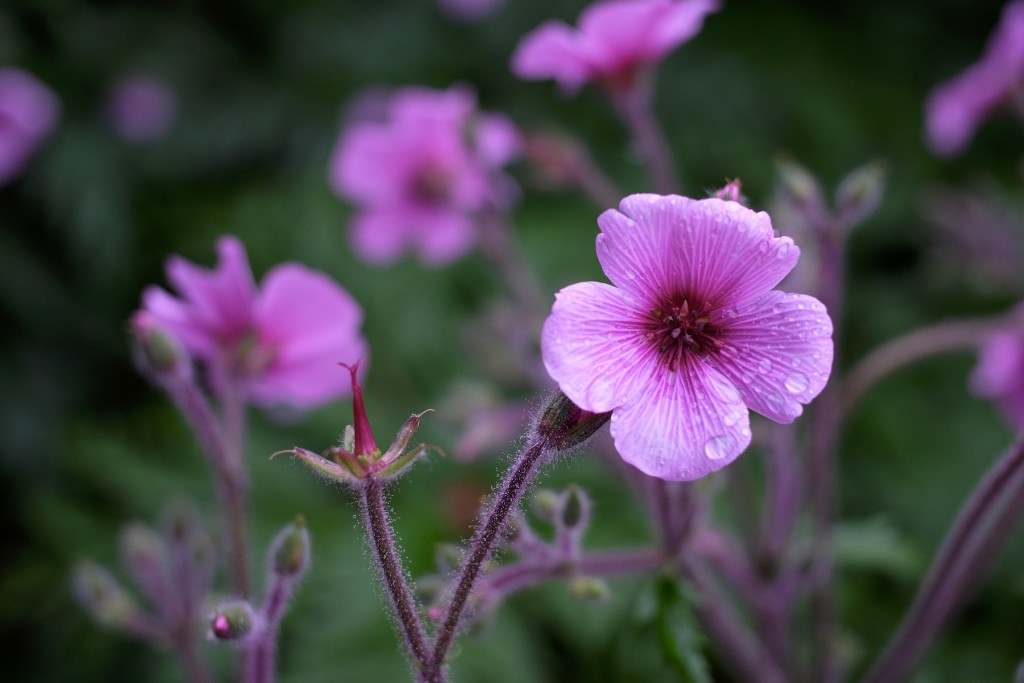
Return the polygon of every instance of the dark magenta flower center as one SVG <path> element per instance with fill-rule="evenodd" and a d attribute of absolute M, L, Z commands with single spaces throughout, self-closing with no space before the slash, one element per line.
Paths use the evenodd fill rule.
<path fill-rule="evenodd" d="M 701 356 L 721 351 L 725 346 L 722 336 L 723 329 L 710 321 L 712 308 L 710 302 L 692 302 L 684 296 L 666 300 L 663 307 L 652 311 L 649 315 L 651 324 L 644 338 L 655 345 L 673 372 L 678 368 L 685 353 L 691 353 Z"/>

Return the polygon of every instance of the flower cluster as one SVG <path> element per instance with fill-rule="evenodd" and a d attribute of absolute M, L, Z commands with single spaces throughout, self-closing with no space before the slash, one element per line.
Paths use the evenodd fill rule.
<path fill-rule="evenodd" d="M 414 250 L 426 264 L 443 265 L 463 255 L 478 241 L 477 219 L 486 212 L 504 209 L 515 195 L 515 187 L 500 169 L 519 153 L 519 134 L 510 122 L 502 116 L 477 112 L 475 96 L 464 87 L 440 91 L 423 88 L 406 88 L 395 93 L 389 100 L 385 121 L 358 121 L 344 130 L 330 161 L 330 183 L 335 192 L 360 206 L 360 213 L 353 219 L 350 232 L 353 248 L 366 261 L 382 264 L 396 261 L 405 250 Z"/>
<path fill-rule="evenodd" d="M 311 408 L 346 394 L 350 390 L 341 373 L 331 372 L 339 359 L 364 356 L 368 348 L 360 332 L 363 311 L 350 294 L 325 275 L 296 263 L 282 263 L 268 272 L 259 288 L 255 283 L 243 245 L 236 237 L 224 236 L 217 242 L 218 265 L 210 271 L 175 255 L 166 265 L 168 279 L 180 295 L 181 299 L 154 285 L 144 290 L 142 297 L 143 309 L 139 314 L 178 339 L 190 354 L 206 363 L 212 385 L 223 387 L 226 381 L 239 382 L 250 400 L 267 407 L 282 404 L 301 409 Z"/>
<path fill-rule="evenodd" d="M 595 282 L 577 283 L 561 290 L 543 329 L 542 350 L 545 366 L 567 396 L 585 411 L 611 413 L 611 432 L 621 457 L 647 474 L 669 480 L 694 480 L 734 460 L 750 443 L 748 408 L 778 422 L 791 423 L 823 388 L 830 374 L 833 353 L 831 320 L 818 299 L 772 289 L 794 268 L 800 252 L 788 237 L 775 237 L 769 217 L 730 201 L 641 194 L 624 198 L 618 210 L 608 210 L 598 218 L 597 257 L 613 285 Z"/>

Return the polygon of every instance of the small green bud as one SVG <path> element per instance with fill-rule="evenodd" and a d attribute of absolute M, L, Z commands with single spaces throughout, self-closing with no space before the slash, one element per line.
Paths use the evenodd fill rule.
<path fill-rule="evenodd" d="M 563 494 L 564 498 L 561 515 L 563 525 L 567 528 L 571 529 L 579 526 L 584 517 L 588 517 L 590 503 L 586 493 L 573 483 Z"/>
<path fill-rule="evenodd" d="M 310 540 L 308 531 L 305 526 L 304 518 L 299 514 L 293 523 L 284 528 L 274 540 L 271 546 L 271 553 L 273 570 L 276 574 L 284 576 L 295 576 L 303 574 L 306 570 L 310 561 Z"/>
<path fill-rule="evenodd" d="M 535 516 L 542 521 L 553 524 L 558 517 L 561 506 L 561 498 L 558 493 L 552 490 L 543 488 L 538 490 L 534 495 L 531 506 Z"/>
<path fill-rule="evenodd" d="M 136 603 L 123 589 L 114 577 L 103 567 L 93 561 L 81 561 L 73 571 L 72 580 L 74 593 L 81 605 L 100 623 L 106 626 L 117 628 L 127 628 L 139 613 Z"/>
<path fill-rule="evenodd" d="M 610 419 L 610 413 L 602 413 L 596 414 L 582 409 L 575 404 L 559 390 L 543 410 L 536 426 L 536 431 L 555 451 L 568 451 L 580 445 L 588 439 Z"/>
<path fill-rule="evenodd" d="M 249 602 L 236 600 L 222 603 L 213 614 L 210 621 L 210 634 L 212 638 L 221 641 L 230 641 L 234 642 L 243 641 L 256 630 L 257 615 Z"/>
<path fill-rule="evenodd" d="M 606 582 L 598 578 L 587 576 L 579 576 L 569 579 L 569 589 L 574 596 L 584 599 L 594 601 L 605 601 L 609 599 L 611 595 L 611 591 Z"/>
<path fill-rule="evenodd" d="M 884 194 L 886 179 L 886 167 L 880 162 L 872 162 L 854 170 L 842 180 L 836 192 L 836 214 L 843 227 L 849 228 L 864 220 L 878 208 Z"/>

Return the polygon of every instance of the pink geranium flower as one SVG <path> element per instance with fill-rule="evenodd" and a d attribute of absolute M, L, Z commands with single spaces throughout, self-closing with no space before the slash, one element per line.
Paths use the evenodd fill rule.
<path fill-rule="evenodd" d="M 580 16 L 578 30 L 560 21 L 548 21 L 522 39 L 512 58 L 512 71 L 523 79 L 555 79 L 566 91 L 574 91 L 587 82 L 599 82 L 615 91 L 630 86 L 639 69 L 655 64 L 667 54 L 699 33 L 705 16 L 718 8 L 718 0 L 607 0 L 590 5 Z"/>
<path fill-rule="evenodd" d="M 217 242 L 218 264 L 214 270 L 203 269 L 176 255 L 166 265 L 168 279 L 180 295 L 179 299 L 156 285 L 148 288 L 142 294 L 143 310 L 150 320 L 177 338 L 192 355 L 206 363 L 213 386 L 222 388 L 227 380 L 240 382 L 250 400 L 267 407 L 282 404 L 305 410 L 350 393 L 350 386 L 336 364 L 365 356 L 367 345 L 360 333 L 362 310 L 349 293 L 324 274 L 295 263 L 282 263 L 268 272 L 259 288 L 255 283 L 242 242 L 232 236 L 223 237 Z"/>
<path fill-rule="evenodd" d="M 618 210 L 608 210 L 597 219 L 601 229 L 596 245 L 599 261 L 613 285 L 595 282 L 578 283 L 560 290 L 542 333 L 542 356 L 548 371 L 566 395 L 581 408 L 596 413 L 611 412 L 611 432 L 621 457 L 647 474 L 669 480 L 691 480 L 717 470 L 737 457 L 751 441 L 748 408 L 778 422 L 791 423 L 823 388 L 829 376 L 833 354 L 831 321 L 822 304 L 812 297 L 772 290 L 794 268 L 800 252 L 788 237 L 775 237 L 769 217 L 730 201 L 641 194 L 624 198 Z"/>
<path fill-rule="evenodd" d="M 5 184 L 17 176 L 44 139 L 49 135 L 56 123 L 59 112 L 59 103 L 52 91 L 29 73 L 19 68 L 0 68 L 0 185 Z"/>
<path fill-rule="evenodd" d="M 505 117 L 478 113 L 473 93 L 457 87 L 443 92 L 421 88 L 405 88 L 390 98 L 385 121 L 365 121 L 352 124 L 341 136 L 330 163 L 330 185 L 340 195 L 359 205 L 361 210 L 353 220 L 350 233 L 353 247 L 364 260 L 381 264 L 395 262 L 406 248 L 417 251 L 425 264 L 442 265 L 462 256 L 478 239 L 476 221 L 483 212 L 506 206 L 516 192 L 509 179 L 499 169 L 519 153 L 519 135 Z"/>
<path fill-rule="evenodd" d="M 1017 0 L 1005 6 L 999 25 L 991 37 L 982 59 L 951 80 L 937 87 L 929 96 L 926 106 L 926 127 L 929 144 L 937 154 L 950 155 L 960 152 L 970 140 L 979 124 L 996 108 L 1024 92 L 1024 0 Z"/>
<path fill-rule="evenodd" d="M 970 379 L 971 389 L 979 396 L 995 401 L 1008 422 L 1015 427 L 1024 426 L 1024 334 L 1016 330 L 1007 330 L 992 335 L 981 348 L 979 354 L 979 361 Z"/>

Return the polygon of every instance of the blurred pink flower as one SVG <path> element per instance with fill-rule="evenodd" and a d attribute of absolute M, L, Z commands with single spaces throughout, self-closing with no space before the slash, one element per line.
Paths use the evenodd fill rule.
<path fill-rule="evenodd" d="M 940 85 L 932 91 L 926 104 L 926 129 L 929 144 L 934 152 L 941 155 L 952 155 L 958 153 L 967 145 L 981 121 L 999 106 L 1021 95 L 1024 90 L 1024 0 L 1017 0 L 1005 6 L 1001 20 L 990 40 L 982 59 L 951 80 Z"/>
<path fill-rule="evenodd" d="M 168 84 L 158 77 L 146 74 L 133 74 L 119 78 L 110 86 L 104 106 L 107 119 L 115 133 L 125 140 L 132 142 L 148 142 L 158 139 L 168 132 L 174 122 L 177 111 L 177 97 Z"/>
<path fill-rule="evenodd" d="M 28 72 L 17 68 L 0 68 L 0 185 L 6 184 L 18 175 L 34 152 L 55 126 L 59 113 L 59 102 L 53 92 Z"/>
<path fill-rule="evenodd" d="M 566 91 L 574 91 L 587 82 L 598 82 L 613 90 L 628 88 L 639 69 L 655 64 L 671 51 L 700 32 L 705 15 L 718 9 L 718 0 L 606 0 L 589 6 L 580 16 L 578 30 L 560 21 L 548 21 L 522 38 L 512 58 L 512 71 L 523 79 L 555 79 Z"/>
<path fill-rule="evenodd" d="M 833 353 L 831 321 L 823 305 L 813 297 L 772 290 L 795 267 L 800 251 L 788 237 L 775 237 L 769 216 L 730 201 L 641 194 L 624 198 L 618 210 L 605 211 L 598 219 L 601 231 L 596 244 L 599 261 L 613 285 L 588 281 L 561 289 L 541 334 L 544 365 L 564 393 L 581 408 L 596 413 L 611 412 L 611 433 L 621 457 L 645 473 L 668 480 L 693 480 L 720 468 L 736 458 L 750 444 L 749 408 L 777 422 L 790 423 L 823 388 L 830 374 Z"/>
<path fill-rule="evenodd" d="M 979 361 L 970 378 L 970 385 L 973 392 L 979 396 L 995 401 L 1008 422 L 1016 428 L 1024 427 L 1024 333 L 1018 330 L 1007 330 L 992 335 L 981 348 L 979 354 Z"/>
<path fill-rule="evenodd" d="M 441 265 L 456 259 L 472 247 L 478 239 L 476 220 L 481 213 L 508 205 L 517 192 L 511 180 L 500 169 L 519 153 L 520 137 L 512 123 L 502 116 L 477 112 L 474 94 L 460 87 L 439 91 L 422 88 L 406 88 L 395 93 L 389 100 L 385 120 L 355 122 L 342 134 L 330 161 L 329 178 L 333 190 L 361 207 L 351 224 L 352 246 L 365 261 L 382 264 L 396 261 L 405 249 L 416 250 L 426 264 Z"/>
<path fill-rule="evenodd" d="M 338 362 L 351 362 L 367 354 L 367 345 L 360 333 L 362 310 L 349 293 L 325 275 L 297 263 L 282 263 L 269 271 L 258 288 L 254 280 L 242 242 L 230 235 L 217 240 L 218 265 L 210 271 L 175 255 L 166 264 L 167 277 L 181 297 L 177 298 L 158 286 L 148 287 L 142 294 L 143 309 L 159 327 L 174 335 L 191 354 L 205 362 L 212 385 L 220 388 L 227 377 L 240 381 L 251 401 L 266 407 L 282 404 L 301 409 L 311 408 L 347 394 L 352 390 L 344 373 L 337 370 Z"/>

